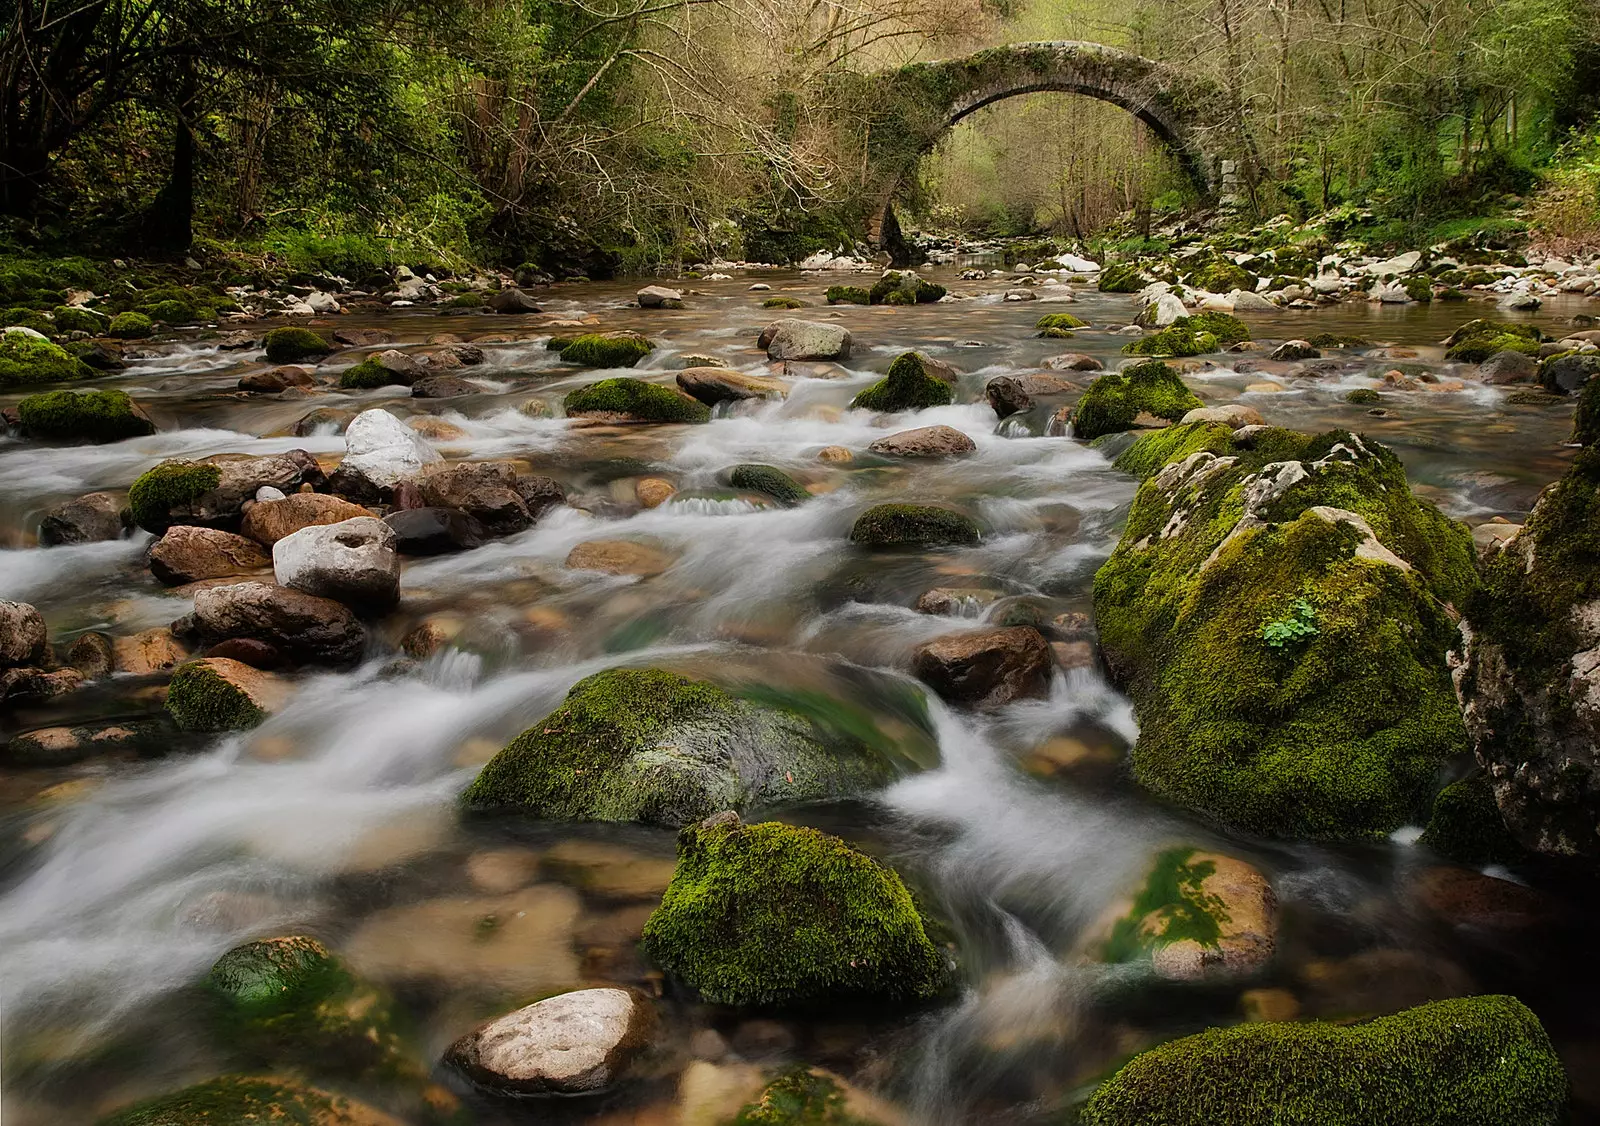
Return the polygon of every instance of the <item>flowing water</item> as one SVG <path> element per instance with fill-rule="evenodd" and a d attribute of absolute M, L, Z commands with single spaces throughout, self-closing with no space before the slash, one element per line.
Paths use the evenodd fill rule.
<path fill-rule="evenodd" d="M 199 340 L 151 345 L 116 378 L 161 425 L 158 435 L 95 448 L 0 441 L 0 597 L 34 602 L 61 648 L 86 629 L 121 635 L 171 623 L 190 602 L 152 580 L 141 559 L 149 538 L 41 550 L 32 540 L 43 510 L 88 490 L 121 488 L 163 457 L 308 449 L 330 464 L 344 449 L 340 436 L 284 437 L 313 406 L 434 413 L 456 429 L 434 443 L 447 457 L 515 459 L 565 483 L 571 500 L 527 531 L 470 552 L 407 563 L 401 609 L 379 627 L 385 651 L 354 672 L 305 674 L 290 707 L 250 734 L 173 742 L 164 755 L 103 757 L 66 768 L 0 768 L 0 935 L 7 1126 L 79 1125 L 126 1101 L 207 1078 L 230 1066 L 213 1042 L 196 982 L 230 945 L 272 933 L 312 932 L 397 993 L 427 1060 L 480 1020 L 560 988 L 611 981 L 662 995 L 663 1035 L 633 1084 L 603 1099 L 500 1105 L 458 1089 L 465 1122 L 695 1122 L 684 1070 L 818 1063 L 895 1103 L 910 1123 L 1048 1122 L 1120 1058 L 1170 1036 L 1240 1019 L 1240 987 L 1167 986 L 1084 958 L 1086 936 L 1164 846 L 1223 848 L 1270 874 L 1283 911 L 1278 955 L 1262 986 L 1292 992 L 1303 1014 L 1328 1017 L 1392 1011 L 1436 996 L 1512 991 L 1541 1013 L 1577 1084 L 1577 1120 L 1596 1121 L 1600 1042 L 1592 887 L 1546 873 L 1527 874 L 1562 911 L 1535 931 L 1451 926 L 1418 907 L 1412 879 L 1429 861 L 1406 831 L 1379 845 L 1333 847 L 1229 837 L 1136 791 L 1119 767 L 1138 729 L 1130 706 L 1092 667 L 1057 672 L 1048 697 L 981 714 L 910 705 L 909 653 L 919 643 L 1024 605 L 1049 618 L 1089 611 L 1092 574 L 1113 546 L 1134 486 L 1096 450 L 1056 433 L 1049 415 L 1074 395 L 1043 396 L 1031 412 L 999 423 L 981 395 L 988 377 L 1038 371 L 1044 357 L 1075 349 L 1114 363 L 1133 299 L 1075 288 L 1076 305 L 1002 302 L 1003 282 L 962 283 L 930 273 L 973 299 L 909 309 L 838 307 L 800 313 L 849 326 L 857 344 L 849 363 L 792 365 L 787 401 L 739 405 L 700 427 L 580 427 L 532 408 L 596 377 L 561 365 L 543 346 L 543 320 L 397 310 L 338 319 L 388 329 L 408 348 L 451 334 L 484 344 L 488 364 L 462 373 L 493 389 L 450 401 L 411 400 L 404 388 L 252 398 L 233 389 L 261 360 Z M 816 692 L 863 711 L 928 768 L 861 802 L 766 812 L 838 833 L 897 866 L 941 922 L 960 959 L 960 995 L 928 1011 L 737 1015 L 682 998 L 636 952 L 637 934 L 672 870 L 671 831 L 464 814 L 456 799 L 482 761 L 553 708 L 576 679 L 617 664 L 666 666 L 723 681 Z M 1305 430 L 1356 427 L 1398 450 L 1417 489 L 1463 520 L 1518 519 L 1565 465 L 1570 409 L 1510 404 L 1504 387 L 1387 394 L 1379 415 L 1341 398 L 1395 366 L 1450 375 L 1437 342 L 1483 305 L 1353 306 L 1248 319 L 1261 340 L 1354 332 L 1398 349 L 1303 379 L 1255 354 L 1199 365 L 1187 378 L 1206 401 L 1244 400 L 1273 422 Z M 748 372 L 769 372 L 754 336 L 772 316 L 746 288 L 757 276 L 696 283 L 686 311 L 631 309 L 631 284 L 562 284 L 546 296 L 546 312 L 648 331 L 660 345 L 634 374 L 667 379 L 683 354 L 713 354 Z M 846 540 L 854 514 L 881 500 L 947 502 L 974 512 L 987 528 L 980 547 L 871 557 Z M 899 353 L 914 346 L 962 371 L 960 404 L 885 420 L 844 408 Z M 148 679 L 120 676 L 4 718 L 9 731 L 156 714 L 160 696 Z M 821 462 L 823 446 L 858 451 L 886 431 L 936 423 L 969 433 L 978 452 L 954 463 Z M 562 560 L 579 541 L 620 536 L 654 542 L 676 562 L 642 581 L 565 570 Z M 794 509 L 773 508 L 721 485 L 718 471 L 747 460 L 779 465 L 810 485 L 816 498 Z M 957 622 L 910 608 L 936 586 L 990 588 L 1000 597 Z M 423 618 L 447 622 L 455 642 L 423 662 L 395 662 L 397 641 Z M 1098 326 L 1067 342 L 1035 339 L 1033 320 L 1065 308 Z M 632 488 L 641 476 L 668 477 L 680 490 L 666 505 L 641 511 Z M 832 279 L 768 272 L 758 279 L 815 303 Z M 1553 330 L 1586 306 L 1552 302 L 1532 319 Z M 393 1106 L 382 1088 L 351 1092 Z"/>

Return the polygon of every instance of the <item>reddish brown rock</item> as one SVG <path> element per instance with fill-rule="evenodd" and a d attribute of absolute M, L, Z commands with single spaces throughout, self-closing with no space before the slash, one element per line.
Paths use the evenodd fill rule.
<path fill-rule="evenodd" d="M 940 638 L 918 648 L 913 657 L 913 672 L 949 702 L 976 706 L 995 706 L 1026 697 L 1041 697 L 1047 694 L 1052 658 L 1049 644 L 1038 630 L 1028 625 L 974 633 L 966 633 Z"/>

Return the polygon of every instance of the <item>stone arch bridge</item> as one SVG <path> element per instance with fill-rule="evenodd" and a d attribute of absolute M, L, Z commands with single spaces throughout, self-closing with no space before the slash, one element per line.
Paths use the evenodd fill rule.
<path fill-rule="evenodd" d="M 1141 120 L 1172 150 L 1204 199 L 1214 198 L 1224 189 L 1221 135 L 1226 106 L 1220 88 L 1166 65 L 1119 49 L 1088 42 L 1061 41 L 1017 44 L 983 50 L 961 58 L 915 64 L 864 78 L 867 131 L 865 175 L 877 204 L 866 224 L 873 244 L 897 257 L 899 238 L 891 204 L 898 187 L 948 130 L 970 114 L 994 102 L 1024 94 L 1049 91 L 1080 95 L 1116 104 Z"/>

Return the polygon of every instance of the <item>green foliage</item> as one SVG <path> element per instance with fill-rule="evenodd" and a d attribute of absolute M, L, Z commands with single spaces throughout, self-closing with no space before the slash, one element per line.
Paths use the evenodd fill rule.
<path fill-rule="evenodd" d="M 107 331 L 110 336 L 121 339 L 137 339 L 146 338 L 153 334 L 154 328 L 151 318 L 141 313 L 129 311 L 118 314 L 112 319 Z"/>
<path fill-rule="evenodd" d="M 808 491 L 788 474 L 774 467 L 760 464 L 739 464 L 730 471 L 729 480 L 733 488 L 762 493 L 772 497 L 787 506 L 799 503 L 810 498 Z"/>
<path fill-rule="evenodd" d="M 702 423 L 710 420 L 711 412 L 706 405 L 676 389 L 629 377 L 614 377 L 591 384 L 568 393 L 562 402 L 568 416 L 592 412 L 623 415 L 644 421 L 668 423 Z"/>
<path fill-rule="evenodd" d="M 276 364 L 286 364 L 327 355 L 334 350 L 333 346 L 322 337 L 308 329 L 297 327 L 286 326 L 271 329 L 264 338 L 264 348 L 267 359 Z"/>
<path fill-rule="evenodd" d="M 181 460 L 164 461 L 147 471 L 134 481 L 129 490 L 129 507 L 134 524 L 157 535 L 162 534 L 169 525 L 170 508 L 188 504 L 220 483 L 221 471 L 217 465 Z"/>
<path fill-rule="evenodd" d="M 732 1126 L 874 1126 L 871 1122 L 853 1115 L 849 1111 L 845 1094 L 830 1075 L 802 1067 L 791 1067 L 773 1080 L 754 1101 L 744 1106 L 733 1120 Z"/>
<path fill-rule="evenodd" d="M 982 536 L 977 523 L 968 516 L 940 506 L 908 504 L 880 504 L 865 511 L 854 522 L 850 535 L 852 542 L 868 547 L 888 547 L 905 546 L 928 547 L 955 546 L 976 544 Z"/>
<path fill-rule="evenodd" d="M 1073 435 L 1079 439 L 1090 440 L 1131 428 L 1140 412 L 1176 422 L 1189 411 L 1205 405 L 1187 387 L 1172 368 L 1157 361 L 1145 361 L 1120 372 L 1111 372 L 1097 378 L 1075 406 L 1071 422 Z"/>
<path fill-rule="evenodd" d="M 905 1003 L 929 1000 L 944 988 L 948 975 L 943 957 L 930 941 L 913 899 L 896 873 L 838 839 L 817 831 L 773 822 L 747 826 L 716 818 L 681 831 L 677 868 L 659 906 L 646 923 L 642 938 L 645 952 L 663 971 L 693 988 L 711 1004 L 781 1006 L 850 999 Z"/>
<path fill-rule="evenodd" d="M 861 305 L 870 304 L 870 293 L 866 288 L 857 286 L 835 285 L 828 288 L 826 292 L 826 298 L 828 305 L 845 303 Z"/>
<path fill-rule="evenodd" d="M 94 373 L 92 369 L 54 343 L 19 331 L 0 333 L 0 389 L 92 377 Z"/>
<path fill-rule="evenodd" d="M 1259 1023 L 1208 1031 L 1163 1045 L 1138 1056 L 1098 1089 L 1082 1113 L 1083 1126 L 1214 1126 L 1369 1126 L 1378 1121 L 1420 1126 L 1463 1126 L 1467 1123 L 1530 1126 L 1555 1126 L 1564 1121 L 1568 1087 L 1561 1062 L 1536 1016 L 1512 996 L 1481 996 L 1437 1001 L 1349 1028 L 1323 1023 Z"/>
<path fill-rule="evenodd" d="M 889 413 L 930 408 L 954 402 L 954 388 L 930 370 L 925 358 L 918 352 L 906 352 L 895 359 L 885 377 L 856 395 L 850 403 L 850 407 Z"/>
<path fill-rule="evenodd" d="M 1316 611 L 1314 606 L 1304 598 L 1296 598 L 1290 607 L 1288 615 L 1264 624 L 1260 635 L 1269 647 L 1282 650 L 1294 648 L 1297 644 L 1315 636 L 1320 632 L 1316 624 Z"/>
<path fill-rule="evenodd" d="M 1527 854 L 1510 833 L 1496 803 L 1488 776 L 1476 773 L 1449 785 L 1436 796 L 1426 829 L 1419 842 L 1439 854 L 1457 862 L 1476 866 L 1513 863 L 1526 858 Z"/>
<path fill-rule="evenodd" d="M 1216 864 L 1211 860 L 1192 861 L 1196 849 L 1182 848 L 1164 851 L 1158 856 L 1147 879 L 1128 913 L 1116 920 L 1100 957 L 1110 963 L 1128 962 L 1146 956 L 1157 948 L 1181 941 L 1193 941 L 1204 947 L 1218 947 L 1221 934 L 1220 924 L 1230 919 L 1222 899 L 1204 892 L 1201 884 L 1215 872 Z"/>
<path fill-rule="evenodd" d="M 1250 331 L 1243 321 L 1229 314 L 1207 311 L 1176 319 L 1170 326 L 1154 334 L 1132 341 L 1123 347 L 1123 351 L 1131 355 L 1185 357 L 1205 354 L 1219 350 L 1223 345 L 1250 340 Z"/>
<path fill-rule="evenodd" d="M 106 331 L 108 322 L 103 316 L 89 309 L 73 306 L 59 306 L 54 309 L 55 331 L 60 334 L 83 332 L 98 336 Z"/>
<path fill-rule="evenodd" d="M 581 335 L 564 344 L 560 351 L 561 361 L 596 368 L 632 368 L 654 349 L 654 344 L 646 338 L 634 333 L 613 334 L 589 334 Z"/>
<path fill-rule="evenodd" d="M 110 442 L 153 433 L 155 429 L 152 423 L 135 409 L 135 405 L 126 392 L 119 390 L 76 392 L 63 390 L 31 395 L 16 405 L 23 428 L 31 437 L 51 439 L 84 439 L 95 442 Z"/>
<path fill-rule="evenodd" d="M 206 732 L 245 730 L 259 725 L 266 717 L 266 713 L 251 700 L 247 693 L 230 683 L 201 661 L 179 666 L 172 676 L 165 703 L 166 709 L 178 728 L 183 731 Z"/>

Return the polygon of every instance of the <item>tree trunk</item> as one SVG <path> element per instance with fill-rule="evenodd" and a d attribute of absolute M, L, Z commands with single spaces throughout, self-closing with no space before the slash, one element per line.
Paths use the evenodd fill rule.
<path fill-rule="evenodd" d="M 178 103 L 174 110 L 173 160 L 168 181 L 153 201 L 150 214 L 152 244 L 157 249 L 174 252 L 187 250 L 193 241 L 194 180 L 195 176 L 195 138 L 190 116 L 196 95 L 197 84 L 192 62 L 187 65 L 181 80 Z"/>

